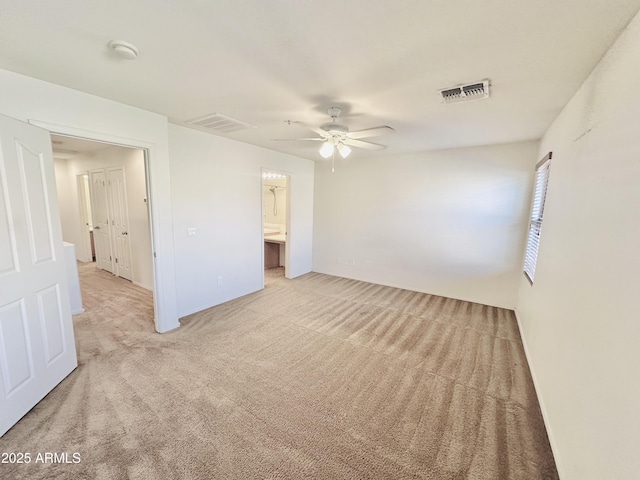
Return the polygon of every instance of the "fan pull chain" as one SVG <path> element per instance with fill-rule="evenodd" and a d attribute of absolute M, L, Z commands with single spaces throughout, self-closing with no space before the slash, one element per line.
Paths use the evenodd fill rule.
<path fill-rule="evenodd" d="M 332 153 L 332 173 L 335 173 L 335 147 Z"/>

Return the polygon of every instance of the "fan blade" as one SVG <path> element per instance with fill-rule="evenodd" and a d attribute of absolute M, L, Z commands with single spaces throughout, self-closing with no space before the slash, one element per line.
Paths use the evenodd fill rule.
<path fill-rule="evenodd" d="M 355 131 L 349 132 L 347 135 L 349 138 L 356 139 L 364 138 L 383 135 L 396 132 L 395 130 L 388 126 L 381 126 Z"/>
<path fill-rule="evenodd" d="M 372 150 L 381 150 L 387 147 L 384 145 L 378 144 L 366 141 L 353 139 L 351 138 L 346 138 L 343 143 L 350 146 Z"/>
<path fill-rule="evenodd" d="M 315 133 L 321 136 L 321 137 L 328 138 L 329 136 L 328 132 L 317 127 L 307 124 L 303 122 L 299 122 L 299 125 L 303 126 L 309 129 Z"/>
<path fill-rule="evenodd" d="M 327 140 L 325 138 L 311 137 L 310 138 L 306 138 L 286 139 L 270 139 L 273 141 L 323 141 Z"/>

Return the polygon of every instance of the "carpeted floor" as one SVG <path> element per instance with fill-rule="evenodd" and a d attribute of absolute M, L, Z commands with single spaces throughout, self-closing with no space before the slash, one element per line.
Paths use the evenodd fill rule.
<path fill-rule="evenodd" d="M 294 280 L 285 279 L 280 268 L 266 273 L 266 289 L 183 319 L 181 329 L 162 335 L 153 332 L 151 293 L 85 264 L 80 266 L 85 313 L 74 317 L 80 366 L 0 440 L 0 452 L 62 453 L 79 454 L 80 463 L 12 465 L 0 463 L 0 479 L 86 478 L 91 479 L 404 479 L 558 479 L 513 313 L 506 310 L 313 273 Z"/>

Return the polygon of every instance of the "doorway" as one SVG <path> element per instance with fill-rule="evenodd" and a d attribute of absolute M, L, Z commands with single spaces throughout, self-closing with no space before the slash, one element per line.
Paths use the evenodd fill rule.
<path fill-rule="evenodd" d="M 289 265 L 289 245 L 288 238 L 290 223 L 289 189 L 290 185 L 290 177 L 286 173 L 263 169 L 262 174 L 262 218 L 264 253 L 263 257 L 265 276 L 270 277 L 287 276 Z"/>
<path fill-rule="evenodd" d="M 93 235 L 93 220 L 91 208 L 89 181 L 89 176 L 87 172 L 76 174 L 76 186 L 78 194 L 80 212 L 81 230 L 81 235 L 82 241 L 77 247 L 76 251 L 77 259 L 83 262 L 92 262 L 96 261 L 95 246 Z"/>
<path fill-rule="evenodd" d="M 76 251 L 77 259 L 82 262 L 93 262 L 95 268 L 107 272 L 154 293 L 155 281 L 153 267 L 152 233 L 148 191 L 148 172 L 146 151 L 139 148 L 128 147 L 74 137 L 51 134 L 62 227 L 64 240 L 77 246 Z"/>

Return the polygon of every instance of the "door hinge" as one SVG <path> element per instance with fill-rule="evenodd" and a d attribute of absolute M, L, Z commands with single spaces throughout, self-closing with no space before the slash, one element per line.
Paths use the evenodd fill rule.
<path fill-rule="evenodd" d="M 110 255 L 110 261 L 112 261 L 112 257 Z"/>
<path fill-rule="evenodd" d="M 116 257 L 115 261 L 116 265 L 118 263 L 118 259 Z"/>

